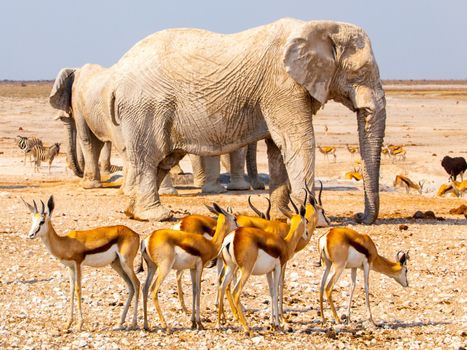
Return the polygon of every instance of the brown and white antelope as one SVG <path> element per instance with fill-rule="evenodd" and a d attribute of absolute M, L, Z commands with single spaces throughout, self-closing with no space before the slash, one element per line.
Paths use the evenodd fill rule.
<path fill-rule="evenodd" d="M 81 305 L 81 273 L 82 265 L 101 267 L 109 265 L 121 276 L 128 286 L 129 295 L 122 314 L 118 328 L 122 330 L 129 307 L 135 295 L 135 306 L 131 328 L 137 328 L 137 314 L 140 283 L 133 269 L 133 263 L 139 247 L 139 235 L 128 227 L 122 225 L 103 227 L 82 231 L 71 231 L 64 236 L 59 236 L 52 225 L 51 218 L 55 206 L 53 196 L 49 197 L 46 209 L 42 200 L 40 212 L 34 200 L 33 206 L 22 199 L 32 215 L 32 225 L 28 235 L 29 239 L 41 238 L 49 252 L 63 264 L 69 268 L 70 276 L 70 317 L 65 329 L 69 329 L 73 321 L 74 303 L 74 293 L 77 295 L 79 318 L 80 318 L 79 329 L 82 330 L 83 320 Z"/>
<path fill-rule="evenodd" d="M 218 313 L 218 326 L 220 326 L 223 316 L 223 297 L 225 292 L 234 315 L 241 324 L 247 334 L 250 334 L 250 329 L 244 316 L 240 299 L 241 293 L 250 275 L 262 275 L 266 274 L 271 298 L 271 322 L 274 329 L 280 326 L 280 319 L 281 313 L 279 304 L 283 282 L 285 265 L 292 258 L 296 251 L 297 245 L 300 239 L 308 242 L 308 224 L 306 218 L 305 208 L 301 206 L 299 214 L 292 216 L 289 230 L 285 239 L 274 233 L 270 233 L 255 227 L 239 227 L 225 238 L 221 251 L 221 255 L 224 261 L 225 267 L 224 275 L 220 287 Z M 231 295 L 230 285 L 237 270 L 241 273 Z"/>
<path fill-rule="evenodd" d="M 347 144 L 346 147 L 351 156 L 352 159 L 355 153 L 356 154 L 357 154 L 359 150 L 359 146 L 355 145 L 351 145 Z"/>
<path fill-rule="evenodd" d="M 344 178 L 350 180 L 361 181 L 363 178 L 363 176 L 360 171 L 359 171 L 355 168 L 354 167 L 353 171 L 345 173 L 345 174 Z"/>
<path fill-rule="evenodd" d="M 454 189 L 453 185 L 449 183 L 450 184 L 442 184 L 439 188 L 437 194 L 437 196 L 443 196 L 450 192 L 451 196 L 457 196 L 456 190 Z"/>
<path fill-rule="evenodd" d="M 456 181 L 451 178 L 450 180 L 450 184 L 452 185 L 453 190 L 457 197 L 463 197 L 464 192 L 466 192 L 467 190 L 467 180 L 460 181 Z"/>
<path fill-rule="evenodd" d="M 395 187 L 402 187 L 406 189 L 406 193 L 409 193 L 410 189 L 412 189 L 416 190 L 421 194 L 422 194 L 423 188 L 425 181 L 419 181 L 418 184 L 414 183 L 411 179 L 406 176 L 402 175 L 396 175 L 393 185 Z"/>
<path fill-rule="evenodd" d="M 333 157 L 334 159 L 334 162 L 336 162 L 336 147 L 332 146 L 318 146 L 319 151 L 323 154 L 325 158 L 329 161 L 329 157 L 330 153 Z"/>
<path fill-rule="evenodd" d="M 334 228 L 319 238 L 319 249 L 321 258 L 325 265 L 325 270 L 322 277 L 320 289 L 320 306 L 322 321 L 325 324 L 325 319 L 323 307 L 323 294 L 326 290 L 327 299 L 330 305 L 332 313 L 337 324 L 341 322 L 335 309 L 332 299 L 332 293 L 334 286 L 345 269 L 351 269 L 351 282 L 347 321 L 350 322 L 350 316 L 351 304 L 356 282 L 357 268 L 363 269 L 364 273 L 364 284 L 366 300 L 370 321 L 376 325 L 372 317 L 369 300 L 369 271 L 373 270 L 393 278 L 404 287 L 408 287 L 407 272 L 407 261 L 409 258 L 408 252 L 403 252 L 399 251 L 396 256 L 397 262 L 393 262 L 385 258 L 378 254 L 376 246 L 372 240 L 368 235 L 359 233 L 351 229 L 342 227 Z M 331 271 L 331 275 L 328 281 L 328 276 Z"/>
<path fill-rule="evenodd" d="M 163 328 L 168 330 L 167 324 L 161 310 L 158 299 L 158 292 L 164 279 L 171 270 L 183 270 L 190 269 L 192 283 L 193 301 L 191 320 L 193 329 L 204 329 L 201 322 L 200 313 L 201 280 L 203 269 L 208 263 L 217 257 L 225 236 L 237 227 L 236 220 L 234 216 L 224 210 L 214 203 L 214 207 L 218 213 L 215 235 L 210 240 L 198 234 L 170 229 L 162 229 L 154 231 L 151 235 L 142 241 L 141 248 L 142 255 L 148 267 L 147 277 L 143 289 L 144 328 L 148 330 L 147 309 L 147 297 L 152 280 L 157 271 L 156 279 L 151 287 L 152 298 Z"/>

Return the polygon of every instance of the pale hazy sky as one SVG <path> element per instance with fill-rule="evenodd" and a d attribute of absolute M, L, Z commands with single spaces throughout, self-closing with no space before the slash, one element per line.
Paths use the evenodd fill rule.
<path fill-rule="evenodd" d="M 150 0 L 0 0 L 0 79 L 30 80 L 37 79 L 54 79 L 61 67 L 79 67 L 86 63 L 96 63 L 106 66 L 112 65 L 133 45 L 148 34 L 170 27 L 197 27 L 219 32 L 230 33 L 271 22 L 282 17 L 296 17 L 304 20 L 329 19 L 354 23 L 364 28 L 370 36 L 383 79 L 467 79 L 467 0 L 393 0 L 389 1 L 369 0 L 323 0 L 319 1 L 305 0 L 207 0 L 162 1 Z"/>

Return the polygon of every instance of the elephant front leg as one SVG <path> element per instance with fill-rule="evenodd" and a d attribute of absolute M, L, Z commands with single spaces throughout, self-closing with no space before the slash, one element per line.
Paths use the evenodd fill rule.
<path fill-rule="evenodd" d="M 292 197 L 299 201 L 303 202 L 305 191 L 305 182 L 311 187 L 314 181 L 314 140 L 309 135 L 313 135 L 311 127 L 311 132 L 307 135 L 303 135 L 303 140 L 299 138 L 295 140 L 287 140 L 287 146 L 281 145 L 282 153 L 276 144 L 271 140 L 267 140 L 270 178 L 270 189 L 272 205 L 271 217 L 276 217 L 281 216 L 278 211 L 291 213 L 288 209 L 288 204 L 289 200 L 288 195 L 290 190 Z"/>
<path fill-rule="evenodd" d="M 269 171 L 270 180 L 269 187 L 270 195 L 272 204 L 271 213 L 271 219 L 284 218 L 281 210 L 288 210 L 288 206 L 289 198 L 288 200 L 289 187 L 287 171 L 284 165 L 283 159 L 280 151 L 276 144 L 270 139 L 266 139 L 267 150 Z"/>
<path fill-rule="evenodd" d="M 246 180 L 245 182 L 244 169 L 246 151 L 245 146 L 233 152 L 229 153 L 228 158 L 229 158 L 230 172 L 230 181 L 227 186 L 227 190 L 250 190 L 250 185 Z"/>
<path fill-rule="evenodd" d="M 195 155 L 190 155 L 191 160 L 193 169 L 194 185 L 201 188 L 203 193 L 223 193 L 227 190 L 221 185 L 219 180 L 220 168 L 220 156 L 207 157 L 203 157 Z"/>

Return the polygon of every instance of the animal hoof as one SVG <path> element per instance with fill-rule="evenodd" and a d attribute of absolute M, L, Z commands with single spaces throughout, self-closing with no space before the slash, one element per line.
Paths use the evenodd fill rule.
<path fill-rule="evenodd" d="M 129 207 L 125 212 L 127 216 L 136 220 L 145 221 L 166 221 L 173 217 L 173 213 L 162 205 L 155 206 L 157 207 L 144 210 L 138 211 L 140 210 L 136 210 L 132 211 Z"/>
<path fill-rule="evenodd" d="M 249 190 L 250 188 L 250 184 L 244 180 L 238 180 L 240 181 L 236 181 L 230 182 L 227 186 L 227 190 L 231 191 L 234 190 Z"/>
<path fill-rule="evenodd" d="M 202 193 L 209 194 L 215 194 L 224 193 L 227 191 L 225 187 L 220 184 L 216 183 L 217 184 L 207 184 L 202 187 Z"/>
<path fill-rule="evenodd" d="M 100 181 L 96 180 L 91 180 L 85 179 L 81 181 L 81 186 L 85 189 L 89 189 L 100 188 L 102 187 L 102 183 Z"/>
<path fill-rule="evenodd" d="M 176 196 L 178 195 L 178 191 L 174 188 L 172 187 L 168 187 L 166 188 L 159 188 L 159 192 L 158 190 L 159 195 L 167 195 Z"/>

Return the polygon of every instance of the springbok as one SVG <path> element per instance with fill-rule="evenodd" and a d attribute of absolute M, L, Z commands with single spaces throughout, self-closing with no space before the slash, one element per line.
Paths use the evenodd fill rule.
<path fill-rule="evenodd" d="M 122 329 L 133 297 L 135 295 L 135 305 L 131 329 L 135 329 L 137 325 L 137 317 L 140 283 L 133 269 L 133 263 L 139 247 L 140 236 L 128 227 L 121 225 L 101 227 L 84 231 L 70 231 L 66 236 L 59 236 L 52 225 L 51 218 L 55 206 L 53 196 L 49 197 L 46 209 L 41 199 L 42 206 L 40 212 L 34 200 L 33 206 L 21 199 L 32 214 L 32 225 L 28 235 L 29 239 L 41 238 L 49 252 L 63 264 L 69 268 L 70 274 L 70 297 L 71 303 L 69 320 L 66 326 L 67 331 L 73 322 L 74 300 L 74 294 L 77 293 L 78 308 L 80 320 L 79 329 L 82 330 L 83 320 L 81 305 L 81 282 L 82 276 L 81 271 L 82 265 L 101 267 L 109 265 L 121 276 L 128 286 L 129 295 L 123 311 L 118 329 Z"/>
<path fill-rule="evenodd" d="M 325 263 L 325 270 L 322 277 L 320 288 L 320 306 L 322 321 L 324 325 L 326 319 L 324 315 L 323 304 L 323 294 L 325 290 L 331 309 L 334 318 L 337 324 L 341 322 L 335 309 L 332 299 L 332 292 L 334 286 L 345 269 L 351 269 L 351 282 L 347 321 L 350 322 L 350 312 L 352 299 L 356 283 L 357 269 L 363 269 L 364 273 L 364 282 L 366 301 L 370 321 L 376 325 L 372 317 L 369 300 L 369 271 L 373 270 L 393 278 L 404 287 L 408 287 L 407 272 L 407 261 L 409 258 L 408 252 L 403 252 L 399 251 L 396 256 L 397 262 L 393 262 L 385 258 L 378 254 L 376 246 L 372 240 L 368 235 L 359 233 L 351 229 L 342 227 L 330 229 L 331 230 L 319 238 L 319 249 L 322 261 Z M 331 272 L 331 276 L 328 281 L 329 272 Z"/>
<path fill-rule="evenodd" d="M 201 279 L 204 267 L 218 255 L 225 235 L 234 230 L 237 226 L 235 217 L 214 203 L 213 206 L 218 214 L 216 229 L 211 240 L 207 239 L 203 235 L 170 229 L 162 229 L 154 231 L 151 235 L 144 239 L 141 244 L 141 253 L 148 267 L 147 277 L 143 289 L 144 328 L 148 330 L 147 309 L 147 297 L 152 280 L 157 270 L 157 276 L 151 287 L 152 298 L 163 328 L 169 331 L 158 301 L 158 292 L 163 282 L 170 270 L 183 270 L 190 269 L 193 297 L 191 321 L 193 329 L 204 329 L 201 322 L 200 313 Z"/>
<path fill-rule="evenodd" d="M 406 193 L 410 193 L 409 192 L 411 188 L 417 190 L 421 195 L 422 193 L 423 187 L 425 183 L 423 180 L 418 182 L 418 184 L 415 184 L 411 179 L 406 176 L 402 175 L 396 175 L 393 185 L 395 187 L 403 187 L 406 189 Z"/>
<path fill-rule="evenodd" d="M 358 153 L 359 149 L 359 146 L 355 145 L 351 145 L 347 144 L 346 147 L 351 156 L 352 160 L 354 155 L 354 154 Z"/>
<path fill-rule="evenodd" d="M 331 154 L 334 158 L 334 162 L 336 162 L 336 147 L 330 146 L 318 146 L 319 151 L 323 154 L 325 158 L 329 161 L 329 155 Z"/>
<path fill-rule="evenodd" d="M 254 227 L 239 227 L 227 236 L 222 244 L 221 253 L 225 266 L 225 272 L 219 289 L 218 326 L 220 326 L 223 315 L 223 297 L 225 292 L 234 315 L 241 324 L 246 334 L 250 335 L 250 329 L 244 316 L 240 299 L 241 293 L 250 275 L 262 275 L 266 274 L 271 298 L 271 322 L 274 329 L 280 327 L 280 313 L 279 304 L 281 287 L 283 283 L 283 270 L 287 262 L 292 258 L 295 253 L 297 245 L 300 239 L 309 240 L 307 228 L 308 224 L 305 216 L 306 209 L 302 205 L 299 214 L 292 216 L 289 232 L 285 238 L 279 236 Z M 240 277 L 231 294 L 229 286 L 237 270 L 240 270 Z"/>

